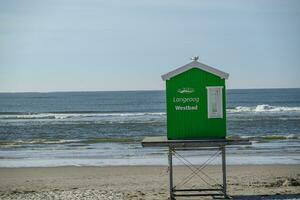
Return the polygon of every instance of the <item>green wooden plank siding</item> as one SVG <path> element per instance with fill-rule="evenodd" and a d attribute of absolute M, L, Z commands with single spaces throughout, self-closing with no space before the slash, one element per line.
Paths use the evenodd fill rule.
<path fill-rule="evenodd" d="M 225 80 L 215 75 L 202 70 L 198 68 L 191 68 L 191 69 L 173 77 L 166 81 L 167 112 L 167 135 L 169 139 L 192 139 L 215 138 L 222 138 L 226 137 L 226 107 L 225 96 L 226 98 Z M 207 86 L 223 86 L 222 96 L 223 94 L 223 118 L 208 118 L 207 97 Z M 188 105 L 191 106 L 197 106 L 198 110 L 176 110 L 174 106 L 180 106 L 184 107 Z M 182 94 L 177 91 L 182 88 L 191 88 L 195 91 L 191 93 L 186 93 Z M 184 103 L 181 98 L 189 98 L 189 100 L 194 97 L 194 102 Z M 174 97 L 176 102 L 179 97 L 179 102 L 174 103 Z M 197 102 L 197 98 L 199 98 L 199 102 Z"/>

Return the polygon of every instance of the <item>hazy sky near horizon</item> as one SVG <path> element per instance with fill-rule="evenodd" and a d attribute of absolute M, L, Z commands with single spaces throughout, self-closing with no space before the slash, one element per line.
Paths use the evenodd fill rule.
<path fill-rule="evenodd" d="M 164 89 L 164 83 L 161 79 L 161 75 L 175 68 L 188 63 L 191 56 L 198 55 L 201 62 L 229 73 L 228 88 L 257 88 L 300 87 L 300 25 L 300 0 L 228 0 L 224 1 L 200 0 L 130 0 L 126 1 L 116 0 L 103 1 L 99 0 L 0 0 L 0 92 L 49 91 L 149 90 Z"/>

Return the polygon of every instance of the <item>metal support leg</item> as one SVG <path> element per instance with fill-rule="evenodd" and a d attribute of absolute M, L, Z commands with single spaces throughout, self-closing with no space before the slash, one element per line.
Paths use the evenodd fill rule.
<path fill-rule="evenodd" d="M 175 200 L 175 198 L 173 192 L 173 170 L 172 155 L 172 147 L 169 146 L 168 161 L 169 159 L 169 182 L 170 198 L 171 200 Z"/>
<path fill-rule="evenodd" d="M 221 146 L 222 156 L 222 166 L 223 182 L 223 188 L 224 198 L 228 198 L 227 193 L 227 188 L 226 173 L 226 153 L 225 146 L 223 146 L 222 148 Z"/>

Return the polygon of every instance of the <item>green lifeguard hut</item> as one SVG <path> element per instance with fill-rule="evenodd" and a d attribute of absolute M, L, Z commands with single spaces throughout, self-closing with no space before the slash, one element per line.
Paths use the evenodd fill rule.
<path fill-rule="evenodd" d="M 162 79 L 166 82 L 167 123 L 167 135 L 168 139 L 201 139 L 226 138 L 226 101 L 225 79 L 228 79 L 229 74 L 214 68 L 198 62 L 198 57 L 192 57 L 193 61 L 166 74 L 162 75 Z"/>

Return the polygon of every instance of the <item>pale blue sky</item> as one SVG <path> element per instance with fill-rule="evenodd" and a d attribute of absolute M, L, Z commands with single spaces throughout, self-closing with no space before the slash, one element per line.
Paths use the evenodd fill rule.
<path fill-rule="evenodd" d="M 105 1 L 95 0 L 0 0 L 0 92 L 39 91 L 141 90 L 158 89 L 164 89 L 164 82 L 160 79 L 161 75 L 177 67 L 188 63 L 191 56 L 199 55 L 200 61 L 229 73 L 228 88 L 257 88 L 300 87 L 300 0 L 251 0 L 247 1 L 239 0 L 214 1 L 210 0 L 163 0 L 109 0 Z"/>

